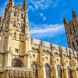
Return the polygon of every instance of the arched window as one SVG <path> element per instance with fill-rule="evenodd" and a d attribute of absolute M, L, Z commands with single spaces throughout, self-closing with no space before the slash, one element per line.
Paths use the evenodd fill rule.
<path fill-rule="evenodd" d="M 71 67 L 70 69 L 68 66 L 68 76 L 69 78 L 73 78 L 72 73 Z"/>
<path fill-rule="evenodd" d="M 62 78 L 62 72 L 61 65 L 57 65 L 57 66 L 58 78 Z"/>
<path fill-rule="evenodd" d="M 49 64 L 45 64 L 46 76 L 46 78 L 51 78 L 51 68 Z"/>
<path fill-rule="evenodd" d="M 23 62 L 18 58 L 14 58 L 12 61 L 12 66 L 15 67 L 22 67 L 23 66 Z"/>
<path fill-rule="evenodd" d="M 35 77 L 36 78 L 38 78 L 38 64 L 34 63 L 32 65 Z"/>

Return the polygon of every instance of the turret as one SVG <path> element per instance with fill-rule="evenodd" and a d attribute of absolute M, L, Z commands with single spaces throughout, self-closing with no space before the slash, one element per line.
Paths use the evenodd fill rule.
<path fill-rule="evenodd" d="M 14 4 L 13 0 L 9 0 L 8 5 L 8 7 L 13 7 L 14 5 Z"/>
<path fill-rule="evenodd" d="M 24 19 L 26 19 L 26 15 L 27 9 L 27 4 L 26 0 L 24 0 L 23 5 L 24 15 Z"/>
<path fill-rule="evenodd" d="M 64 16 L 64 23 L 65 33 L 67 37 L 67 44 L 68 42 L 68 37 L 67 34 L 68 36 L 69 27 L 69 23 Z"/>
<path fill-rule="evenodd" d="M 73 9 L 72 14 L 73 19 L 77 17 L 76 13 Z"/>
<path fill-rule="evenodd" d="M 27 2 L 28 1 L 24 0 L 23 6 L 24 14 L 24 20 L 25 32 L 26 34 L 29 33 L 29 23 L 28 19 L 28 15 L 27 11 L 28 13 L 27 8 Z"/>
<path fill-rule="evenodd" d="M 23 5 L 24 17 L 24 28 L 27 27 L 26 24 L 26 14 L 27 8 L 26 10 L 27 5 L 26 4 L 26 0 L 24 0 Z M 24 31 L 25 33 L 25 30 Z"/>
<path fill-rule="evenodd" d="M 8 0 L 8 3 L 6 9 L 5 7 L 5 12 L 4 17 L 8 17 L 7 16 L 11 14 L 7 12 L 12 12 L 14 5 L 14 4 L 13 0 Z"/>
<path fill-rule="evenodd" d="M 27 9 L 27 4 L 26 0 L 24 0 L 23 7 L 25 13 Z"/>

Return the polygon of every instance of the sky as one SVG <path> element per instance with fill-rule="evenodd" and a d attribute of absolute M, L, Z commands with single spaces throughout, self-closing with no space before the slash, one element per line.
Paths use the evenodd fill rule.
<path fill-rule="evenodd" d="M 50 43 L 59 45 L 60 46 L 68 47 L 67 42 L 66 34 L 65 33 L 64 24 L 63 20 L 65 16 L 69 22 L 70 21 L 72 20 L 72 10 L 75 10 L 78 16 L 78 0 L 29 0 L 27 1 L 28 7 L 28 13 L 29 23 L 32 35 L 33 40 L 34 39 L 38 39 L 44 41 L 50 42 Z M 0 15 L 1 17 L 4 13 L 5 8 L 7 4 L 7 1 L 9 0 L 0 0 Z M 24 0 L 14 0 L 16 6 L 20 4 L 21 6 L 23 2 L 23 1 Z"/>

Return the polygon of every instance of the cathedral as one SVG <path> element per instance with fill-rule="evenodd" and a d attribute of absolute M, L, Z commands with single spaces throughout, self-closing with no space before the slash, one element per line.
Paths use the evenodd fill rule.
<path fill-rule="evenodd" d="M 23 0 L 23 6 L 18 6 L 18 7 L 14 5 L 14 1 L 12 0 L 8 0 L 8 3 L 6 8 L 5 9 L 4 16 L 0 17 L 0 78 L 78 78 L 78 49 L 76 49 L 78 46 L 74 44 L 78 42 L 75 41 L 75 43 L 72 41 L 76 40 L 74 38 L 78 39 L 77 38 L 77 35 L 74 34 L 78 33 L 74 31 L 78 31 L 77 24 L 77 19 L 75 13 L 74 11 L 73 13 L 73 18 L 74 16 L 73 22 L 72 22 L 69 24 L 65 18 L 64 20 L 64 24 L 68 39 L 69 47 L 70 48 L 66 48 L 58 46 L 54 44 L 51 44 L 47 42 L 39 40 L 33 39 L 31 37 L 30 29 L 29 24 L 27 12 L 27 4 L 26 0 Z M 68 27 L 70 27 L 69 30 L 68 32 Z M 71 25 L 72 26 L 67 26 L 70 25 Z M 74 35 L 75 37 L 73 37 Z"/>
<path fill-rule="evenodd" d="M 66 18 L 64 18 L 64 24 L 66 32 L 67 37 L 68 47 L 73 49 L 74 50 L 78 51 L 78 18 L 76 13 L 73 9 L 72 14 L 73 19 L 72 17 L 73 20 L 69 22 L 68 22 Z"/>

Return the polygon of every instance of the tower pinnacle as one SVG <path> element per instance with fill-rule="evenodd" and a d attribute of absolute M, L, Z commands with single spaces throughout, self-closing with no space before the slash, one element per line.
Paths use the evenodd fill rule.
<path fill-rule="evenodd" d="M 26 0 L 24 0 L 23 7 L 25 13 L 26 13 L 27 5 L 27 4 Z"/>
<path fill-rule="evenodd" d="M 14 4 L 13 0 L 9 0 L 8 5 L 10 7 L 14 6 Z"/>
<path fill-rule="evenodd" d="M 77 17 L 76 13 L 73 9 L 72 13 L 72 17 L 75 18 Z"/>
<path fill-rule="evenodd" d="M 68 23 L 65 17 L 64 18 L 64 24 L 68 24 Z"/>

